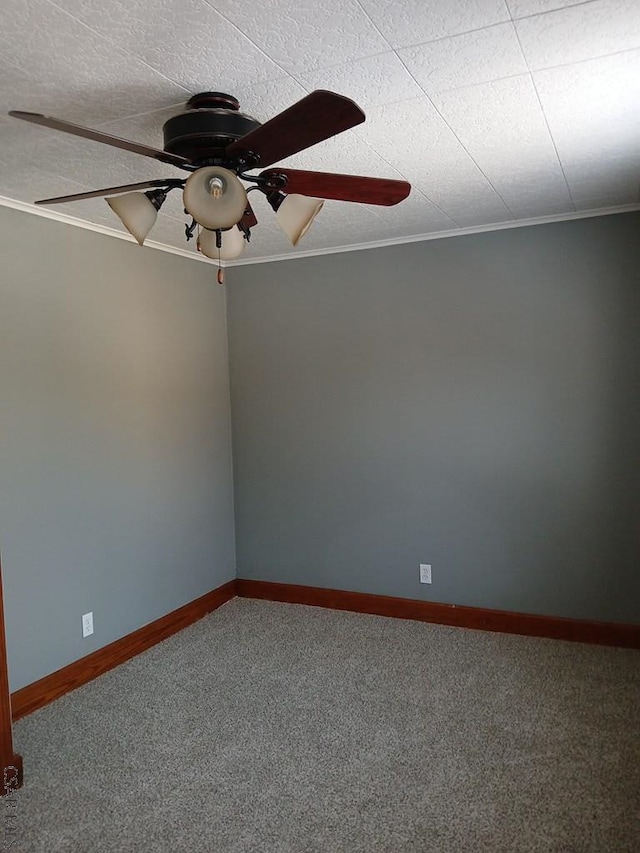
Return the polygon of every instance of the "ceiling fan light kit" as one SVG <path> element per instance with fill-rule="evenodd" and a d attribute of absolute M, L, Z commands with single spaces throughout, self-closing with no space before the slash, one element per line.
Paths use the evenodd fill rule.
<path fill-rule="evenodd" d="M 238 223 L 244 214 L 248 202 L 246 190 L 234 173 L 222 167 L 213 166 L 198 169 L 187 179 L 183 192 L 184 209 L 203 227 L 212 230 L 230 228 Z"/>
<path fill-rule="evenodd" d="M 275 192 L 266 196 L 272 208 L 276 213 L 276 219 L 281 229 L 295 246 L 307 232 L 316 217 L 324 205 L 324 200 L 296 194 L 286 195 L 281 192 Z"/>
<path fill-rule="evenodd" d="M 197 238 L 197 248 L 205 256 L 215 260 L 228 261 L 238 258 L 242 253 L 246 245 L 246 240 L 241 230 L 235 226 L 225 231 L 202 229 Z"/>
<path fill-rule="evenodd" d="M 94 197 L 113 196 L 106 201 L 139 244 L 143 244 L 156 220 L 158 211 L 170 190 L 182 188 L 185 213 L 193 218 L 185 230 L 188 241 L 198 226 L 202 228 L 197 240 L 199 250 L 205 255 L 220 260 L 232 260 L 241 254 L 257 221 L 247 197 L 247 192 L 260 191 L 265 195 L 281 228 L 295 246 L 307 231 L 327 199 L 388 206 L 397 204 L 409 195 L 411 187 L 406 181 L 298 170 L 269 166 L 353 127 L 365 120 L 364 112 L 349 98 L 324 90 L 316 90 L 263 124 L 240 111 L 238 101 L 232 96 L 217 92 L 206 92 L 195 95 L 189 100 L 184 111 L 166 121 L 163 127 L 164 149 L 157 149 L 37 113 L 10 111 L 10 115 L 19 119 L 126 150 L 167 163 L 191 173 L 187 179 L 174 178 L 158 179 L 71 195 L 40 200 L 36 204 L 66 203 Z M 243 181 L 252 185 L 246 190 Z"/>
<path fill-rule="evenodd" d="M 157 213 L 168 194 L 163 190 L 156 190 L 143 193 L 139 192 L 132 192 L 106 199 L 108 205 L 119 218 L 125 227 L 134 237 L 141 247 L 157 219 Z"/>

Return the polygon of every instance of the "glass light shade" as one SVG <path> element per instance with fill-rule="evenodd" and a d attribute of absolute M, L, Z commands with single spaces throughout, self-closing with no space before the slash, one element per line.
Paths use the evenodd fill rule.
<path fill-rule="evenodd" d="M 247 205 L 247 196 L 243 185 L 232 171 L 214 166 L 201 168 L 192 173 L 186 182 L 183 193 L 183 200 L 186 211 L 204 228 L 212 230 L 230 228 L 238 223 L 242 217 Z"/>
<path fill-rule="evenodd" d="M 145 193 L 133 192 L 105 199 L 109 206 L 116 214 L 130 233 L 134 236 L 141 247 L 157 219 L 157 209 Z"/>
<path fill-rule="evenodd" d="M 317 215 L 324 205 L 324 201 L 320 199 L 294 194 L 286 196 L 277 209 L 276 218 L 280 227 L 295 246 L 306 233 Z"/>
<path fill-rule="evenodd" d="M 216 235 L 215 231 L 203 229 L 198 236 L 197 244 L 200 251 L 206 256 L 216 260 L 219 258 L 225 261 L 234 259 L 240 256 L 244 250 L 246 242 L 240 230 L 234 226 L 230 230 L 221 232 L 222 242 L 219 256 L 216 244 Z"/>

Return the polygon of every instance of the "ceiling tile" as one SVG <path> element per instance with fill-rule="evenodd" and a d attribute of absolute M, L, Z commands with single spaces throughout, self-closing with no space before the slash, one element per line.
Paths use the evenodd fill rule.
<path fill-rule="evenodd" d="M 4 161 L 0 165 L 1 174 L 0 195 L 8 195 L 13 198 L 30 203 L 39 198 L 55 197 L 63 194 L 84 192 L 91 188 L 61 177 L 56 176 L 31 166 L 27 168 L 18 163 L 14 163 L 11 168 L 6 168 Z M 72 208 L 68 207 L 64 211 L 73 216 Z M 58 205 L 55 209 L 63 211 L 62 206 Z"/>
<path fill-rule="evenodd" d="M 637 197 L 633 199 L 629 200 L 629 193 L 623 192 L 624 193 L 602 195 L 593 197 L 587 197 L 577 200 L 575 204 L 578 211 L 596 210 L 604 208 L 614 208 L 628 204 L 632 204 L 637 203 L 640 199 Z"/>
<path fill-rule="evenodd" d="M 180 111 L 193 90 L 225 89 L 240 99 L 241 109 L 264 123 L 317 87 L 337 91 L 364 106 L 367 122 L 289 158 L 283 165 L 304 169 L 410 180 L 413 190 L 407 200 L 394 207 L 329 202 L 298 250 L 290 245 L 261 194 L 249 196 L 260 221 L 244 258 L 267 257 L 487 224 L 569 211 L 571 203 L 561 167 L 578 210 L 637 203 L 640 168 L 640 48 L 628 48 L 638 42 L 640 0 L 508 0 L 530 60 L 548 66 L 534 71 L 534 93 L 513 35 L 514 27 L 504 0 L 396 0 L 328 0 L 322 5 L 290 0 L 269 0 L 258 6 L 245 0 L 112 0 L 5 0 L 0 38 L 0 114 L 12 108 L 42 112 L 161 148 L 163 121 Z M 151 159 L 0 115 L 0 194 L 25 201 L 155 178 L 187 175 Z M 178 190 L 169 194 L 153 232 L 153 240 L 186 248 L 182 194 Z M 123 230 L 102 197 L 54 207 L 62 213 Z"/>
<path fill-rule="evenodd" d="M 571 202 L 560 164 L 529 74 L 434 95 L 434 102 L 447 122 L 496 190 L 516 216 L 530 216 L 537 203 L 557 205 L 563 210 L 572 210 Z"/>
<path fill-rule="evenodd" d="M 369 20 L 356 0 L 325 0 L 321 3 L 308 3 L 303 6 L 293 0 L 272 0 L 268 3 L 257 4 L 251 0 L 216 0 L 212 5 L 218 9 L 270 57 L 284 69 L 293 74 L 303 74 L 312 69 L 338 64 L 389 50 L 389 46 Z"/>
<path fill-rule="evenodd" d="M 17 164 L 24 168 L 38 168 L 83 184 L 88 189 L 178 174 L 178 170 L 148 158 L 53 130 L 26 123 L 14 118 L 6 117 L 0 120 L 0 161 Z M 65 98 L 61 104 L 50 104 L 39 88 L 35 91 L 20 71 L 8 66 L 0 61 L 0 75 L 12 93 L 7 95 L 3 86 L 0 102 L 0 109 L 4 114 L 10 107 L 35 111 L 46 110 L 65 118 L 74 118 L 70 103 Z M 105 128 L 110 133 L 162 148 L 161 121 L 165 111 L 153 114 L 159 134 L 140 134 L 138 126 L 122 126 L 118 120 Z M 85 122 L 80 114 L 77 120 L 84 124 L 99 127 L 98 121 Z M 166 115 L 176 111 L 171 108 Z"/>
<path fill-rule="evenodd" d="M 376 212 L 384 227 L 388 238 L 404 235 L 410 235 L 427 234 L 435 231 L 450 230 L 455 229 L 456 225 L 452 219 L 440 210 L 421 193 L 413 188 L 409 197 L 396 206 L 386 207 L 378 207 Z"/>
<path fill-rule="evenodd" d="M 344 246 L 364 243 L 381 239 L 380 235 L 384 230 L 384 226 L 378 218 L 375 212 L 368 210 L 359 212 L 358 217 L 354 216 L 353 205 L 346 202 L 328 201 L 308 232 L 300 243 L 300 250 L 309 250 L 321 248 L 326 245 Z"/>
<path fill-rule="evenodd" d="M 509 9 L 513 18 L 523 17 L 552 11 L 570 6 L 579 5 L 586 0 L 506 0 Z"/>
<path fill-rule="evenodd" d="M 32 132 L 42 135 L 48 135 L 46 155 L 41 165 L 52 173 L 68 177 L 92 188 L 98 188 L 166 177 L 184 177 L 186 173 L 173 167 L 149 158 L 92 141 L 61 134 L 45 129 L 34 127 Z"/>
<path fill-rule="evenodd" d="M 534 77 L 541 102 L 574 198 L 620 193 L 626 185 L 629 196 L 635 192 L 640 175 L 640 49 L 569 66 L 535 72 Z"/>
<path fill-rule="evenodd" d="M 395 53 L 389 51 L 384 53 L 329 68 L 300 75 L 298 79 L 309 91 L 319 88 L 327 89 L 347 96 L 356 102 L 365 111 L 373 107 L 418 97 L 423 94 L 421 89 Z"/>
<path fill-rule="evenodd" d="M 576 162 L 569 164 L 566 169 L 568 181 L 570 185 L 573 198 L 577 202 L 597 197 L 614 196 L 624 200 L 620 203 L 628 204 L 640 201 L 639 166 L 611 158 L 608 163 Z"/>
<path fill-rule="evenodd" d="M 158 110 L 154 110 L 99 123 L 94 126 L 107 133 L 157 148 L 162 149 L 163 145 L 163 124 L 170 118 L 183 111 L 185 107 L 185 101 L 183 101 Z"/>
<path fill-rule="evenodd" d="M 0 52 L 4 60 L 22 73 L 34 92 L 42 91 L 43 95 L 40 111 L 51 115 L 54 107 L 69 103 L 74 108 L 59 117 L 91 123 L 165 106 L 178 101 L 184 96 L 184 90 L 155 71 L 142 61 L 102 38 L 51 4 L 42 0 L 3 0 L 3 25 L 0 29 Z"/>
<path fill-rule="evenodd" d="M 496 221 L 508 220 L 512 215 L 428 99 L 420 99 L 381 107 L 371 111 L 367 123 L 354 130 L 382 157 L 450 217 L 458 222 L 461 217 L 467 217 L 472 207 Z"/>
<path fill-rule="evenodd" d="M 592 147 L 602 145 L 619 146 L 620 150 L 632 151 L 640 146 L 640 49 L 593 60 L 535 72 L 533 76 L 542 105 L 557 145 L 567 151 L 577 145 Z"/>
<path fill-rule="evenodd" d="M 247 68 L 252 79 L 256 81 L 284 76 L 283 70 L 204 0 L 147 0 L 137 3 L 126 0 L 112 0 L 108 3 L 98 0 L 55 0 L 58 5 L 109 40 L 141 59 L 169 79 L 174 81 L 190 92 L 207 91 L 224 91 L 235 95 L 236 88 L 247 80 Z M 141 100 L 140 111 L 150 108 Z"/>
<path fill-rule="evenodd" d="M 525 187 L 521 194 L 515 202 L 509 197 L 507 198 L 514 213 L 518 219 L 527 219 L 550 216 L 556 214 L 572 213 L 576 210 L 574 203 L 565 186 L 564 190 L 557 187 L 546 185 L 538 186 L 531 184 Z"/>
<path fill-rule="evenodd" d="M 446 211 L 455 221 L 459 227 L 465 228 L 512 221 L 516 219 L 494 193 L 495 199 L 486 192 L 481 196 L 471 188 L 467 190 L 462 187 L 457 187 L 449 193 L 446 199 Z"/>
<path fill-rule="evenodd" d="M 304 97 L 308 93 L 305 87 L 290 77 L 281 77 L 274 81 L 254 82 L 248 82 L 237 87 L 234 93 L 240 103 L 241 110 L 263 123 L 289 107 Z"/>
<path fill-rule="evenodd" d="M 66 135 L 7 117 L 0 117 L 0 194 L 6 193 L 7 182 L 13 183 L 14 174 L 28 174 L 31 170 L 41 175 L 46 173 L 56 185 L 56 189 L 50 192 L 29 181 L 28 195 L 15 196 L 30 202 L 52 195 L 64 195 L 155 178 L 184 176 L 184 172 L 145 157 L 87 140 Z M 78 201 L 65 205 L 65 213 L 78 217 L 80 209 Z"/>
<path fill-rule="evenodd" d="M 36 199 L 47 198 L 90 190 L 91 188 L 33 168 L 26 169 L 19 166 L 6 170 L 0 165 L 0 194 L 31 204 Z M 99 198 L 66 204 L 43 205 L 41 209 L 55 211 L 69 217 L 110 227 L 116 227 L 117 220 L 108 208 L 103 199 Z"/>
<path fill-rule="evenodd" d="M 0 115 L 6 115 L 9 110 L 16 109 L 53 115 L 73 121 L 96 124 L 102 117 L 103 113 L 96 100 L 83 92 L 81 87 L 74 87 L 72 78 L 68 85 L 60 79 L 60 75 L 50 75 L 34 73 L 32 69 L 19 68 L 9 62 L 0 53 L 0 72 L 2 83 L 0 87 Z M 20 126 L 23 130 L 29 127 L 21 122 Z"/>
<path fill-rule="evenodd" d="M 353 131 L 347 131 L 318 144 L 285 160 L 282 164 L 291 168 L 308 169 L 326 172 L 352 173 L 375 177 L 401 178 L 402 174 L 382 156 Z"/>
<path fill-rule="evenodd" d="M 512 23 L 505 23 L 461 35 L 446 38 L 427 44 L 402 49 L 398 51 L 407 68 L 428 94 L 440 91 L 484 82 L 523 73 L 528 70 Z"/>
<path fill-rule="evenodd" d="M 640 2 L 636 0 L 596 0 L 545 14 L 518 20 L 516 26 L 522 47 L 530 69 L 541 69 L 575 62 L 640 47 Z"/>
<path fill-rule="evenodd" d="M 290 77 L 283 77 L 276 81 L 268 81 L 257 83 L 246 83 L 235 90 L 234 94 L 239 100 L 241 110 L 263 123 L 307 95 L 307 90 Z M 185 110 L 186 104 L 184 100 L 169 107 L 102 123 L 96 126 L 109 133 L 159 148 L 163 148 L 163 124 L 170 118 Z"/>
<path fill-rule="evenodd" d="M 8 166 L 42 168 L 46 170 L 46 166 L 49 156 L 49 148 L 54 131 L 48 131 L 0 113 L 0 162 Z"/>
<path fill-rule="evenodd" d="M 397 0 L 391 6 L 387 0 L 361 0 L 362 4 L 385 37 L 393 47 L 401 47 L 423 43 L 449 36 L 478 29 L 509 20 L 509 14 L 503 0 L 457 0 L 453 2 L 444 3 L 440 0 Z"/>

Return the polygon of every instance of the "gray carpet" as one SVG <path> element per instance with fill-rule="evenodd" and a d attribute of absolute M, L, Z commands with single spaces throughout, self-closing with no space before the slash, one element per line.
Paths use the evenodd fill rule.
<path fill-rule="evenodd" d="M 298 606 L 236 599 L 194 626 L 16 724 L 16 743 L 24 758 L 27 780 L 11 822 L 18 828 L 13 851 L 206 851 L 210 853 L 351 853 L 551 851 L 608 853 L 640 850 L 640 652 L 494 634 Z"/>

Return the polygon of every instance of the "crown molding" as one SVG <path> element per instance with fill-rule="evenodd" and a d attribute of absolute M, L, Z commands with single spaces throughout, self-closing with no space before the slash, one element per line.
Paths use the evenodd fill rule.
<path fill-rule="evenodd" d="M 640 211 L 640 202 L 626 205 L 558 214 L 448 230 L 328 248 L 292 252 L 271 256 L 247 257 L 231 261 L 222 262 L 221 267 L 231 267 L 301 259 L 332 254 L 389 247 L 397 245 L 456 237 L 509 229 L 562 222 L 630 212 Z M 31 203 L 0 196 L 0 206 L 3 206 L 130 242 L 136 243 L 135 239 L 129 234 L 110 227 L 83 220 L 46 208 L 38 207 Z M 143 248 L 153 249 L 184 257 L 198 262 L 217 266 L 217 262 L 189 249 L 176 247 L 150 240 L 146 240 Z"/>
<path fill-rule="evenodd" d="M 229 267 L 298 259 L 346 252 L 366 250 L 440 239 L 539 225 L 603 216 L 621 213 L 640 211 L 640 202 L 626 205 L 560 214 L 454 229 L 369 242 L 307 251 L 298 251 L 274 256 L 254 258 L 244 258 L 227 262 Z"/>
<path fill-rule="evenodd" d="M 97 233 L 117 238 L 137 245 L 137 241 L 129 234 L 110 227 L 76 218 L 64 213 L 46 208 L 38 207 L 33 204 L 5 197 L 0 195 L 0 206 L 10 208 L 77 227 Z M 143 249 L 150 248 L 185 257 L 198 262 L 217 265 L 217 263 L 203 255 L 186 248 L 182 248 L 171 246 L 151 240 L 145 240 Z M 225 266 L 224 262 L 220 265 Z"/>

